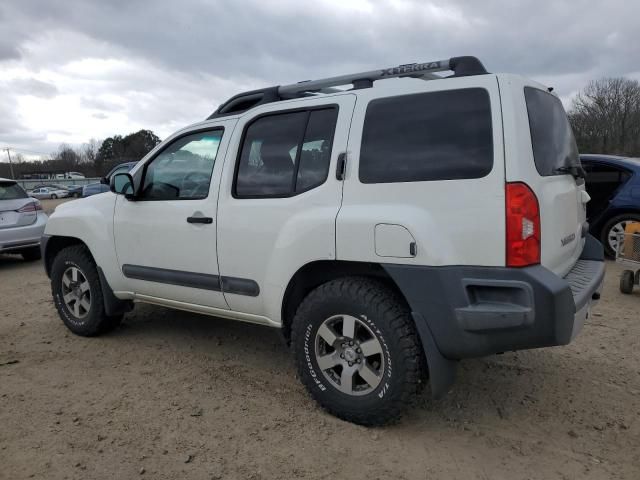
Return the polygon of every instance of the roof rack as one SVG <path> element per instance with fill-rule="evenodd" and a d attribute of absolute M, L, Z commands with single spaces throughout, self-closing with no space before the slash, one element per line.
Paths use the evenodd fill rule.
<path fill-rule="evenodd" d="M 313 95 L 331 93 L 342 91 L 332 87 L 352 84 L 353 89 L 371 88 L 374 81 L 402 77 L 421 78 L 427 80 L 444 78 L 435 72 L 453 71 L 453 77 L 488 74 L 482 63 L 475 56 L 461 56 L 443 60 L 420 63 L 405 64 L 393 67 L 333 77 L 317 80 L 308 80 L 288 85 L 271 87 L 246 92 L 236 95 L 220 105 L 218 109 L 207 118 L 209 119 L 246 111 L 258 105 L 289 99 Z"/>

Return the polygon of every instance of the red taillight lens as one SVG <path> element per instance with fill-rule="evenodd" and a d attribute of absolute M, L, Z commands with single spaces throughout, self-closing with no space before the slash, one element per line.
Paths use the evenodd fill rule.
<path fill-rule="evenodd" d="M 40 203 L 41 202 L 33 202 L 24 206 L 18 210 L 19 213 L 23 213 L 36 212 L 43 209 Z"/>
<path fill-rule="evenodd" d="M 540 245 L 541 241 L 540 214 L 537 198 L 531 189 L 524 183 L 506 183 L 506 264 L 510 267 L 520 267 L 540 263 Z"/>

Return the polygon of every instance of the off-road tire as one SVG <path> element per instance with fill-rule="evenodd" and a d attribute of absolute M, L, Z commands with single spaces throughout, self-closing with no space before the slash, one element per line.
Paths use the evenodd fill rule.
<path fill-rule="evenodd" d="M 75 245 L 63 249 L 57 254 L 52 263 L 51 272 L 51 286 L 54 303 L 63 322 L 73 333 L 82 336 L 94 336 L 114 330 L 121 322 L 123 315 L 109 316 L 105 313 L 104 302 L 100 280 L 95 263 L 87 248 L 81 245 Z M 63 282 L 62 278 L 64 273 L 70 267 L 75 267 L 79 269 L 89 283 L 91 301 L 89 310 L 84 318 L 78 318 L 64 302 L 62 288 Z"/>
<path fill-rule="evenodd" d="M 396 422 L 414 401 L 424 385 L 426 377 L 426 360 L 408 307 L 401 298 L 379 281 L 364 277 L 347 277 L 328 282 L 316 288 L 301 303 L 292 322 L 292 348 L 297 369 L 302 382 L 315 400 L 328 412 L 344 420 L 367 426 L 378 426 Z M 381 344 L 389 367 L 383 371 L 381 383 L 369 393 L 359 396 L 349 395 L 340 391 L 326 379 L 316 360 L 316 333 L 325 320 L 336 315 L 350 315 L 366 323 Z"/>
<path fill-rule="evenodd" d="M 624 270 L 620 278 L 620 291 L 625 294 L 630 294 L 632 293 L 635 281 L 635 276 L 633 271 L 629 270 Z"/>
<path fill-rule="evenodd" d="M 22 257 L 25 261 L 33 261 L 40 260 L 41 258 L 41 253 L 39 245 L 38 247 L 31 247 L 20 251 L 20 253 Z"/>

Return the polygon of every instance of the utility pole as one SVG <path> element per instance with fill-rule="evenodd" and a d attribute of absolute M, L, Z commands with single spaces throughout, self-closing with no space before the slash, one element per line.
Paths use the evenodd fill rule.
<path fill-rule="evenodd" d="M 10 169 L 12 179 L 15 179 L 10 153 L 10 148 L 6 148 L 5 150 L 6 150 L 8 157 Z"/>

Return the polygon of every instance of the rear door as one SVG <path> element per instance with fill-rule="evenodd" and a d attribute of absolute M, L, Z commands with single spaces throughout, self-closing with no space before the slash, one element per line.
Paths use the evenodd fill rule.
<path fill-rule="evenodd" d="M 224 169 L 220 193 L 218 220 L 218 249 L 221 275 L 232 279 L 224 285 L 225 298 L 232 310 L 266 316 L 278 320 L 281 315 L 281 300 L 288 282 L 299 268 L 314 260 L 335 260 L 335 222 L 342 196 L 342 183 L 336 177 L 335 171 L 340 155 L 347 150 L 348 131 L 355 102 L 355 94 L 341 94 L 265 105 L 250 111 L 238 120 L 229 154 Z"/>
<path fill-rule="evenodd" d="M 584 244 L 583 229 L 586 219 L 586 207 L 589 197 L 586 192 L 584 178 L 575 178 L 567 171 L 580 165 L 577 146 L 566 114 L 559 98 L 540 85 L 515 76 L 500 77 L 500 85 L 503 102 L 505 137 L 505 169 L 507 182 L 524 182 L 533 190 L 539 202 L 541 226 L 541 263 L 559 276 L 563 276 L 569 271 L 581 254 Z"/>

